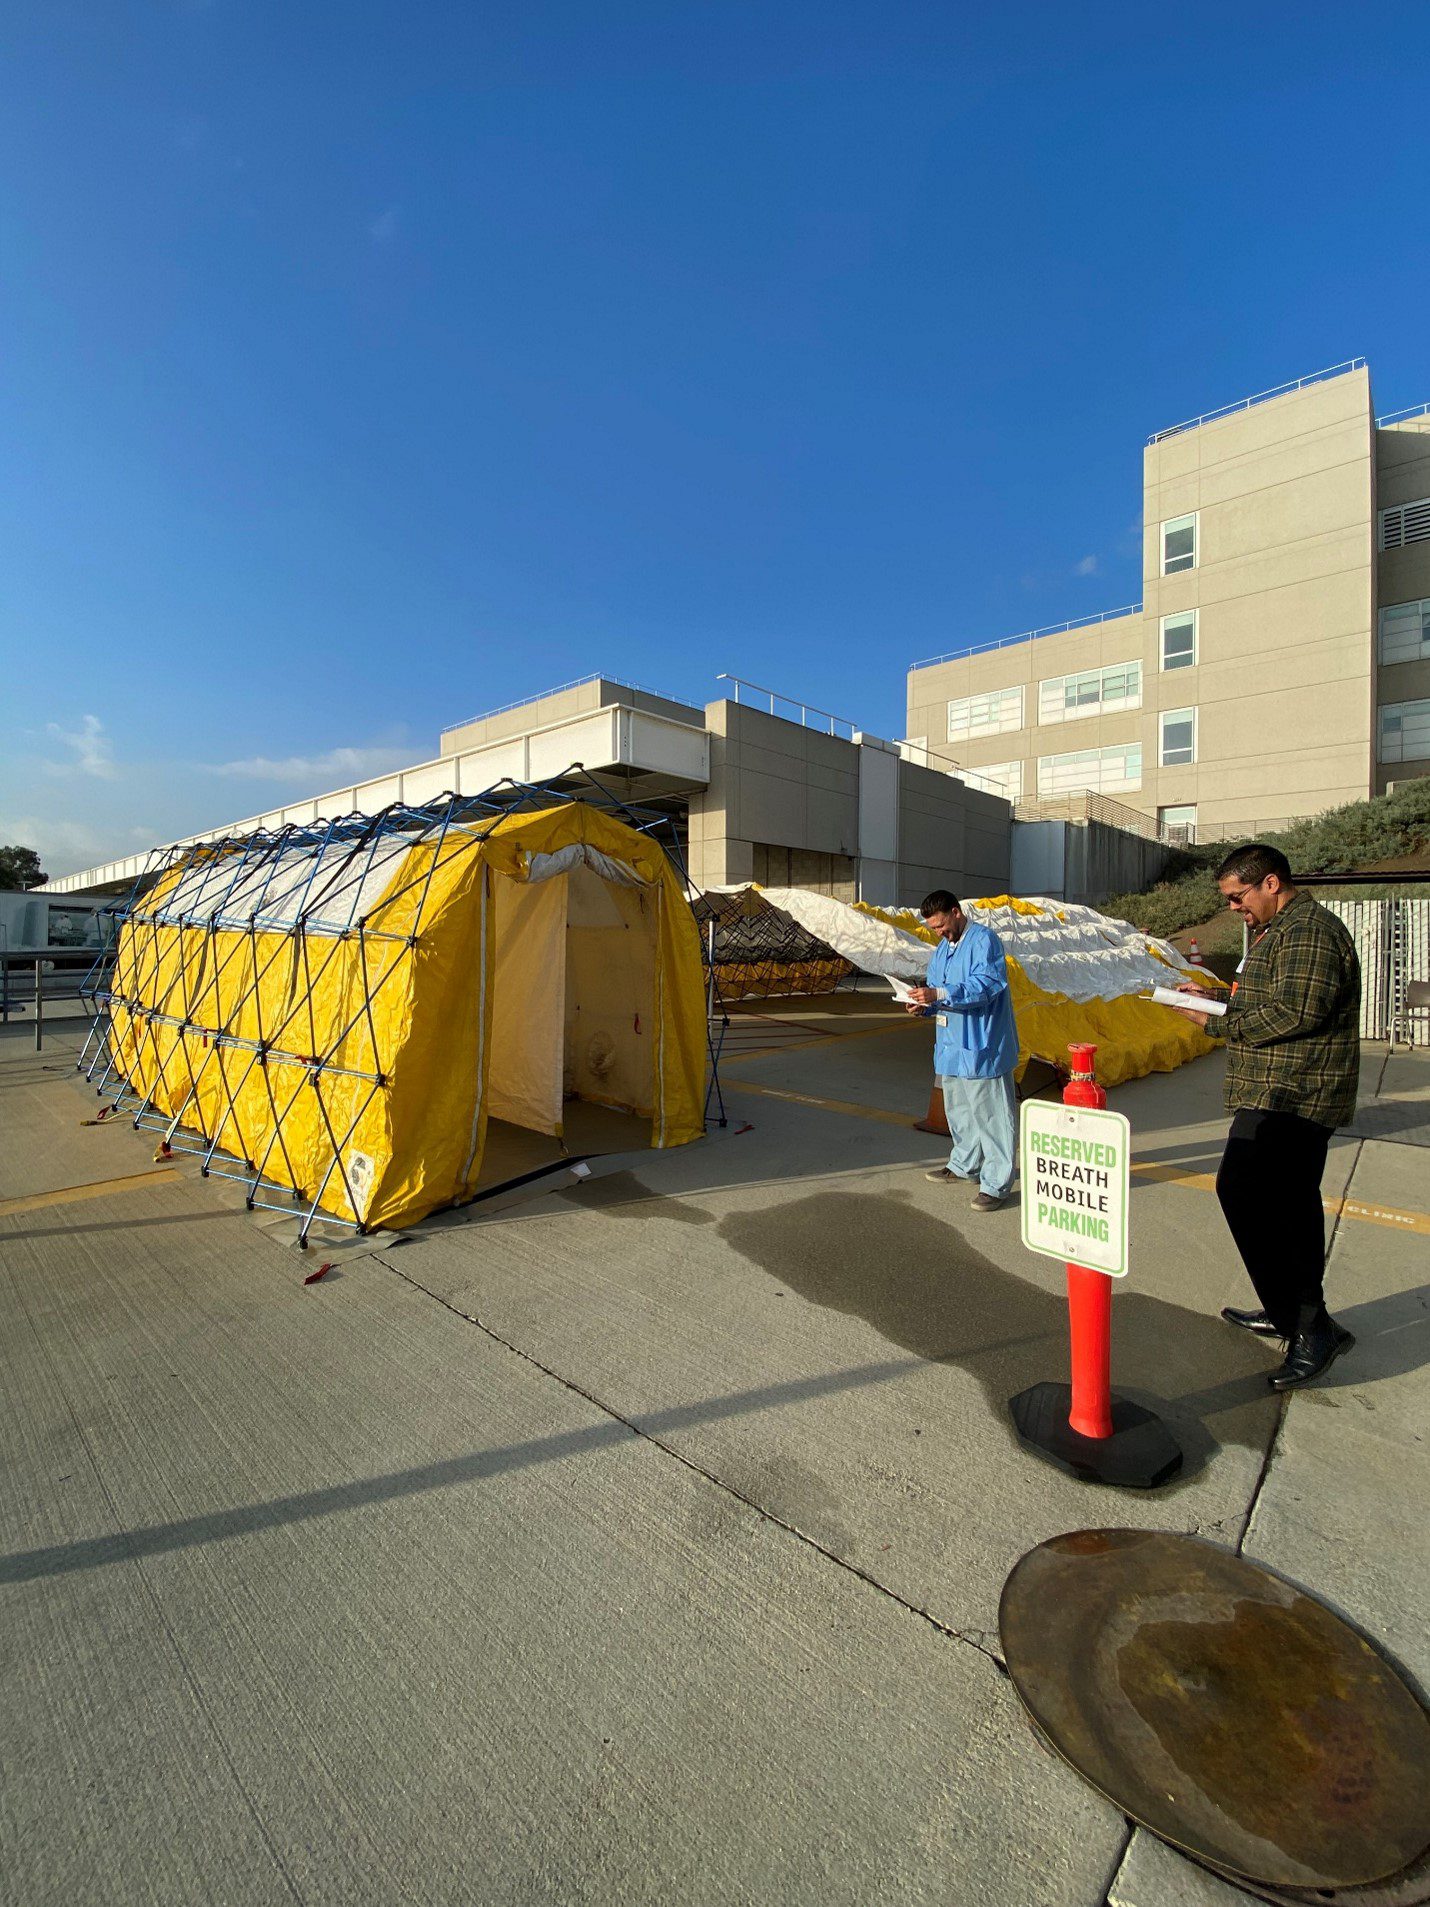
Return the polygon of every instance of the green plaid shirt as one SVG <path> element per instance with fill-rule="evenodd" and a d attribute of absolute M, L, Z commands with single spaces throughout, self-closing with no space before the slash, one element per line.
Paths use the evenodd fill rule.
<path fill-rule="evenodd" d="M 1360 969 L 1354 946 L 1344 923 L 1301 890 L 1253 940 L 1223 1026 L 1228 1049 L 1224 1099 L 1228 1110 L 1247 1108 L 1286 1111 L 1331 1127 L 1349 1124 L 1355 1116 L 1359 1066 Z"/>

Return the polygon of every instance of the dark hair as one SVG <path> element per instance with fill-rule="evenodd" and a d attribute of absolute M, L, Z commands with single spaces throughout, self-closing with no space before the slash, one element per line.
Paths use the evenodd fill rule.
<path fill-rule="evenodd" d="M 935 913 L 950 913 L 960 909 L 958 897 L 948 890 L 941 889 L 930 892 L 921 903 L 919 911 L 922 917 L 926 919 Z"/>
<path fill-rule="evenodd" d="M 1279 849 L 1264 843 L 1250 843 L 1237 848 L 1228 854 L 1217 870 L 1216 880 L 1236 879 L 1257 886 L 1270 875 L 1276 874 L 1284 885 L 1291 882 L 1291 867 L 1286 857 Z"/>

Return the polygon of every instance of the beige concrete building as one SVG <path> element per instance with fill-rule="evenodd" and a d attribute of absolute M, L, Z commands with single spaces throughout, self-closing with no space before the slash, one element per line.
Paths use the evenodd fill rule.
<path fill-rule="evenodd" d="M 1153 435 L 1143 455 L 1143 601 L 1136 606 L 915 665 L 909 672 L 907 730 L 911 752 L 937 751 L 1021 802 L 1055 803 L 1090 792 L 1155 818 L 1164 831 L 1212 839 L 1264 830 L 1430 772 L 1430 408 L 1376 422 L 1366 366 L 1358 361 Z"/>
<path fill-rule="evenodd" d="M 881 905 L 914 904 L 933 887 L 949 885 L 967 893 L 997 893 L 1009 886 L 1013 831 L 1011 804 L 1003 797 L 903 757 L 896 742 L 875 737 L 832 715 L 739 682 L 733 696 L 698 708 L 608 677 L 594 676 L 455 725 L 442 733 L 438 756 L 407 768 L 238 820 L 185 840 L 311 825 L 324 818 L 429 803 L 448 793 L 478 795 L 507 780 L 579 792 L 587 774 L 624 801 L 671 814 L 684 841 L 692 881 L 701 888 L 748 882 L 796 886 Z M 143 873 L 149 856 L 143 853 L 49 882 L 47 892 L 125 893 Z"/>

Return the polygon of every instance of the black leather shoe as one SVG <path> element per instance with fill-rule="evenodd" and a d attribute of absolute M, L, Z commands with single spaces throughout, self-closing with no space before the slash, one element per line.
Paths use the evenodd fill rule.
<path fill-rule="evenodd" d="M 1290 1342 L 1285 1362 L 1267 1379 L 1273 1389 L 1283 1391 L 1306 1384 L 1323 1374 L 1339 1355 L 1353 1347 L 1355 1340 L 1353 1334 L 1328 1319 L 1325 1324 L 1312 1331 L 1298 1334 Z"/>
<path fill-rule="evenodd" d="M 1263 1310 L 1244 1310 L 1228 1307 L 1222 1309 L 1220 1315 L 1225 1321 L 1263 1337 L 1279 1337 L 1283 1335 Z"/>

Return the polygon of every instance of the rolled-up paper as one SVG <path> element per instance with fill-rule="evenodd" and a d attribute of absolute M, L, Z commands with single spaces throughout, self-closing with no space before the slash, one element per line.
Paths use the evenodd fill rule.
<path fill-rule="evenodd" d="M 1204 1012 L 1214 1016 L 1224 1016 L 1227 1010 L 1227 1001 L 1183 992 L 1169 988 L 1156 986 L 1149 997 L 1153 1002 L 1186 1011 Z"/>

